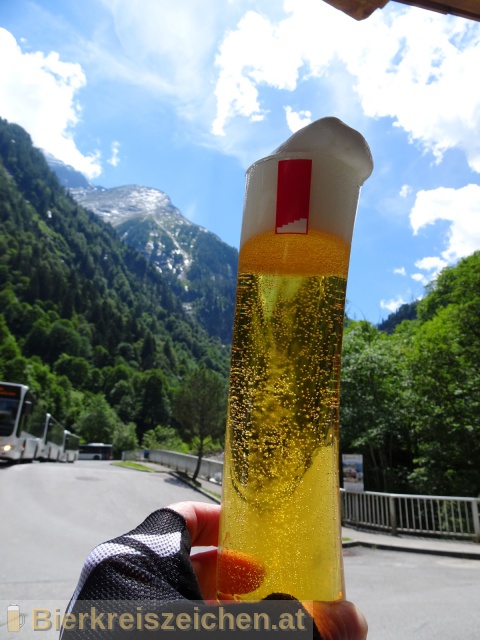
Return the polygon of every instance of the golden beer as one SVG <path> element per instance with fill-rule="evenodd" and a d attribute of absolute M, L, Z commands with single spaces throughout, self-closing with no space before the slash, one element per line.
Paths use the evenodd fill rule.
<path fill-rule="evenodd" d="M 344 597 L 338 469 L 339 392 L 341 349 L 346 286 L 350 251 L 348 228 L 317 224 L 325 214 L 317 211 L 307 223 L 297 223 L 302 214 L 295 213 L 287 225 L 278 223 L 278 203 L 276 225 L 267 221 L 271 204 L 264 205 L 265 211 L 259 213 L 260 225 L 244 224 L 240 254 L 230 376 L 228 416 L 218 562 L 217 587 L 219 599 L 259 600 L 273 593 L 287 594 L 301 600 L 336 600 Z M 266 186 L 271 169 L 265 164 L 259 184 Z M 342 165 L 334 160 L 327 165 L 337 174 Z M 258 195 L 254 178 L 249 186 Z M 282 190 L 274 184 L 278 200 Z"/>

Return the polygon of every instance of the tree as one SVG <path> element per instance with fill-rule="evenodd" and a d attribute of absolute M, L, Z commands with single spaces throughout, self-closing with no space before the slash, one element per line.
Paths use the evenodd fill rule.
<path fill-rule="evenodd" d="M 150 429 L 154 429 L 158 424 L 170 424 L 171 410 L 170 403 L 167 391 L 167 381 L 165 376 L 161 370 L 157 369 L 153 369 L 136 376 L 134 384 L 140 407 L 137 416 L 137 423 L 139 436 L 142 436 L 144 432 Z"/>
<path fill-rule="evenodd" d="M 123 451 L 133 451 L 139 448 L 138 440 L 136 434 L 136 429 L 133 423 L 126 424 L 119 422 L 114 426 L 114 430 L 112 436 L 113 453 L 115 458 L 120 458 Z"/>
<path fill-rule="evenodd" d="M 407 391 L 408 374 L 405 342 L 395 335 L 390 336 L 381 332 L 366 321 L 350 322 L 345 333 L 343 345 L 340 414 L 341 429 L 340 434 L 342 451 L 356 451 L 364 455 L 367 469 L 366 480 L 370 489 L 382 491 L 406 491 L 407 471 L 412 465 L 412 454 L 409 433 L 410 403 Z"/>
<path fill-rule="evenodd" d="M 104 395 L 93 395 L 86 403 L 84 409 L 79 416 L 74 430 L 88 442 L 96 442 L 111 443 L 115 432 L 120 430 L 123 425 L 115 412 L 107 402 Z"/>
<path fill-rule="evenodd" d="M 66 355 L 68 354 L 62 354 L 56 362 L 54 366 L 54 371 L 59 375 L 63 375 L 67 377 L 75 388 L 80 389 L 87 388 L 91 373 L 91 366 L 88 361 L 81 357 Z"/>
<path fill-rule="evenodd" d="M 178 423 L 180 436 L 192 446 L 196 446 L 198 459 L 193 478 L 194 482 L 198 475 L 206 443 L 210 439 L 215 440 L 221 438 L 225 429 L 226 407 L 226 389 L 223 379 L 216 373 L 201 365 L 189 374 L 175 395 L 174 416 Z"/>
<path fill-rule="evenodd" d="M 450 304 L 438 310 L 436 314 L 419 328 L 414 337 L 414 351 L 412 360 L 413 394 L 415 403 L 414 420 L 415 436 L 418 443 L 418 454 L 415 459 L 415 468 L 410 477 L 413 488 L 417 492 L 449 495 L 476 496 L 480 491 L 480 378 L 478 362 L 472 361 L 471 353 L 479 349 L 479 342 L 472 331 L 466 341 L 464 315 L 456 305 Z M 462 345 L 465 340 L 467 348 Z"/>
<path fill-rule="evenodd" d="M 88 356 L 88 349 L 87 342 L 76 330 L 72 323 L 69 320 L 63 319 L 53 323 L 48 333 L 47 338 L 48 352 L 43 356 L 46 361 L 52 364 L 64 353 L 71 356 L 84 357 Z"/>
<path fill-rule="evenodd" d="M 188 452 L 187 445 L 181 439 L 177 431 L 172 427 L 166 427 L 159 425 L 153 429 L 151 429 L 144 433 L 142 441 L 142 447 L 145 449 L 164 449 L 172 451 L 176 451 L 185 453 Z"/>
<path fill-rule="evenodd" d="M 9 379 L 3 372 L 3 368 L 8 368 L 10 362 L 21 357 L 21 352 L 19 347 L 15 338 L 11 333 L 5 321 L 4 316 L 0 314 L 0 370 L 2 373 L 2 379 Z"/>

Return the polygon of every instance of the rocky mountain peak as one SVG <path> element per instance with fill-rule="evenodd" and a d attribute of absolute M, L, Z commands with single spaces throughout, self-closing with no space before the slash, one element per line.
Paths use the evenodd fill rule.
<path fill-rule="evenodd" d="M 181 218 L 183 223 L 191 224 L 172 203 L 168 195 L 162 191 L 148 187 L 136 185 L 125 185 L 112 188 L 97 187 L 93 189 L 75 188 L 70 189 L 71 195 L 83 206 L 92 210 L 106 220 L 116 226 L 128 219 L 135 217 L 139 219 L 146 216 L 150 216 L 158 221 L 163 221 L 168 218 L 175 219 Z"/>
<path fill-rule="evenodd" d="M 182 300 L 185 310 L 195 316 L 211 335 L 218 337 L 225 343 L 230 343 L 233 322 L 238 254 L 236 249 L 229 246 L 214 234 L 185 218 L 166 193 L 160 190 L 145 186 L 133 185 L 105 188 L 88 184 L 81 184 L 80 177 L 76 182 L 77 186 L 72 186 L 72 175 L 68 171 L 68 182 L 64 181 L 65 172 L 61 162 L 47 156 L 47 160 L 62 184 L 67 187 L 75 200 L 85 208 L 93 212 L 114 226 L 124 242 L 144 254 L 168 280 L 175 294 Z"/>

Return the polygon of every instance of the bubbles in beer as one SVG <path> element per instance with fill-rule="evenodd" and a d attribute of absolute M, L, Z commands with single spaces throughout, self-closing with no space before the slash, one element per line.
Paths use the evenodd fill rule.
<path fill-rule="evenodd" d="M 231 476 L 234 487 L 242 498 L 258 503 L 258 509 L 270 509 L 294 490 L 321 446 L 331 446 L 338 418 L 340 357 L 345 289 L 345 279 L 337 276 L 293 276 L 240 273 L 237 297 L 237 321 L 235 326 L 231 368 L 229 425 L 232 462 Z"/>
<path fill-rule="evenodd" d="M 245 266 L 255 263 L 255 250 L 265 252 L 274 236 L 252 239 L 258 243 L 249 247 L 247 259 L 241 251 L 232 354 L 224 478 L 224 499 L 230 507 L 222 523 L 220 542 L 222 547 L 248 554 L 266 567 L 262 582 L 249 597 L 256 599 L 280 590 L 300 599 L 323 600 L 337 599 L 343 591 L 338 493 L 338 439 L 334 436 L 338 427 L 340 363 L 346 281 L 342 257 L 335 262 L 327 258 L 334 253 L 335 239 L 317 234 L 308 240 L 290 244 L 290 255 L 295 247 L 301 251 L 293 261 L 280 263 L 282 268 L 246 271 Z M 310 275 L 309 257 L 318 263 L 324 261 L 320 275 Z M 338 239 L 337 249 L 340 256 L 345 256 L 345 243 Z M 327 259 L 322 256 L 322 246 L 326 248 Z M 231 592 L 230 597 L 245 597 Z"/>

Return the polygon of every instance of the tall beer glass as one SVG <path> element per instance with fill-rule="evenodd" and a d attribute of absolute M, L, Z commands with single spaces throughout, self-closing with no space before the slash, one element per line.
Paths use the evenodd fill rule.
<path fill-rule="evenodd" d="M 322 118 L 296 133 L 269 156 L 253 164 L 247 171 L 231 364 L 217 581 L 219 599 L 258 600 L 279 591 L 303 601 L 329 601 L 344 598 L 338 468 L 339 388 L 342 333 L 350 247 L 360 188 L 373 169 L 370 151 L 363 137 L 336 118 Z"/>

